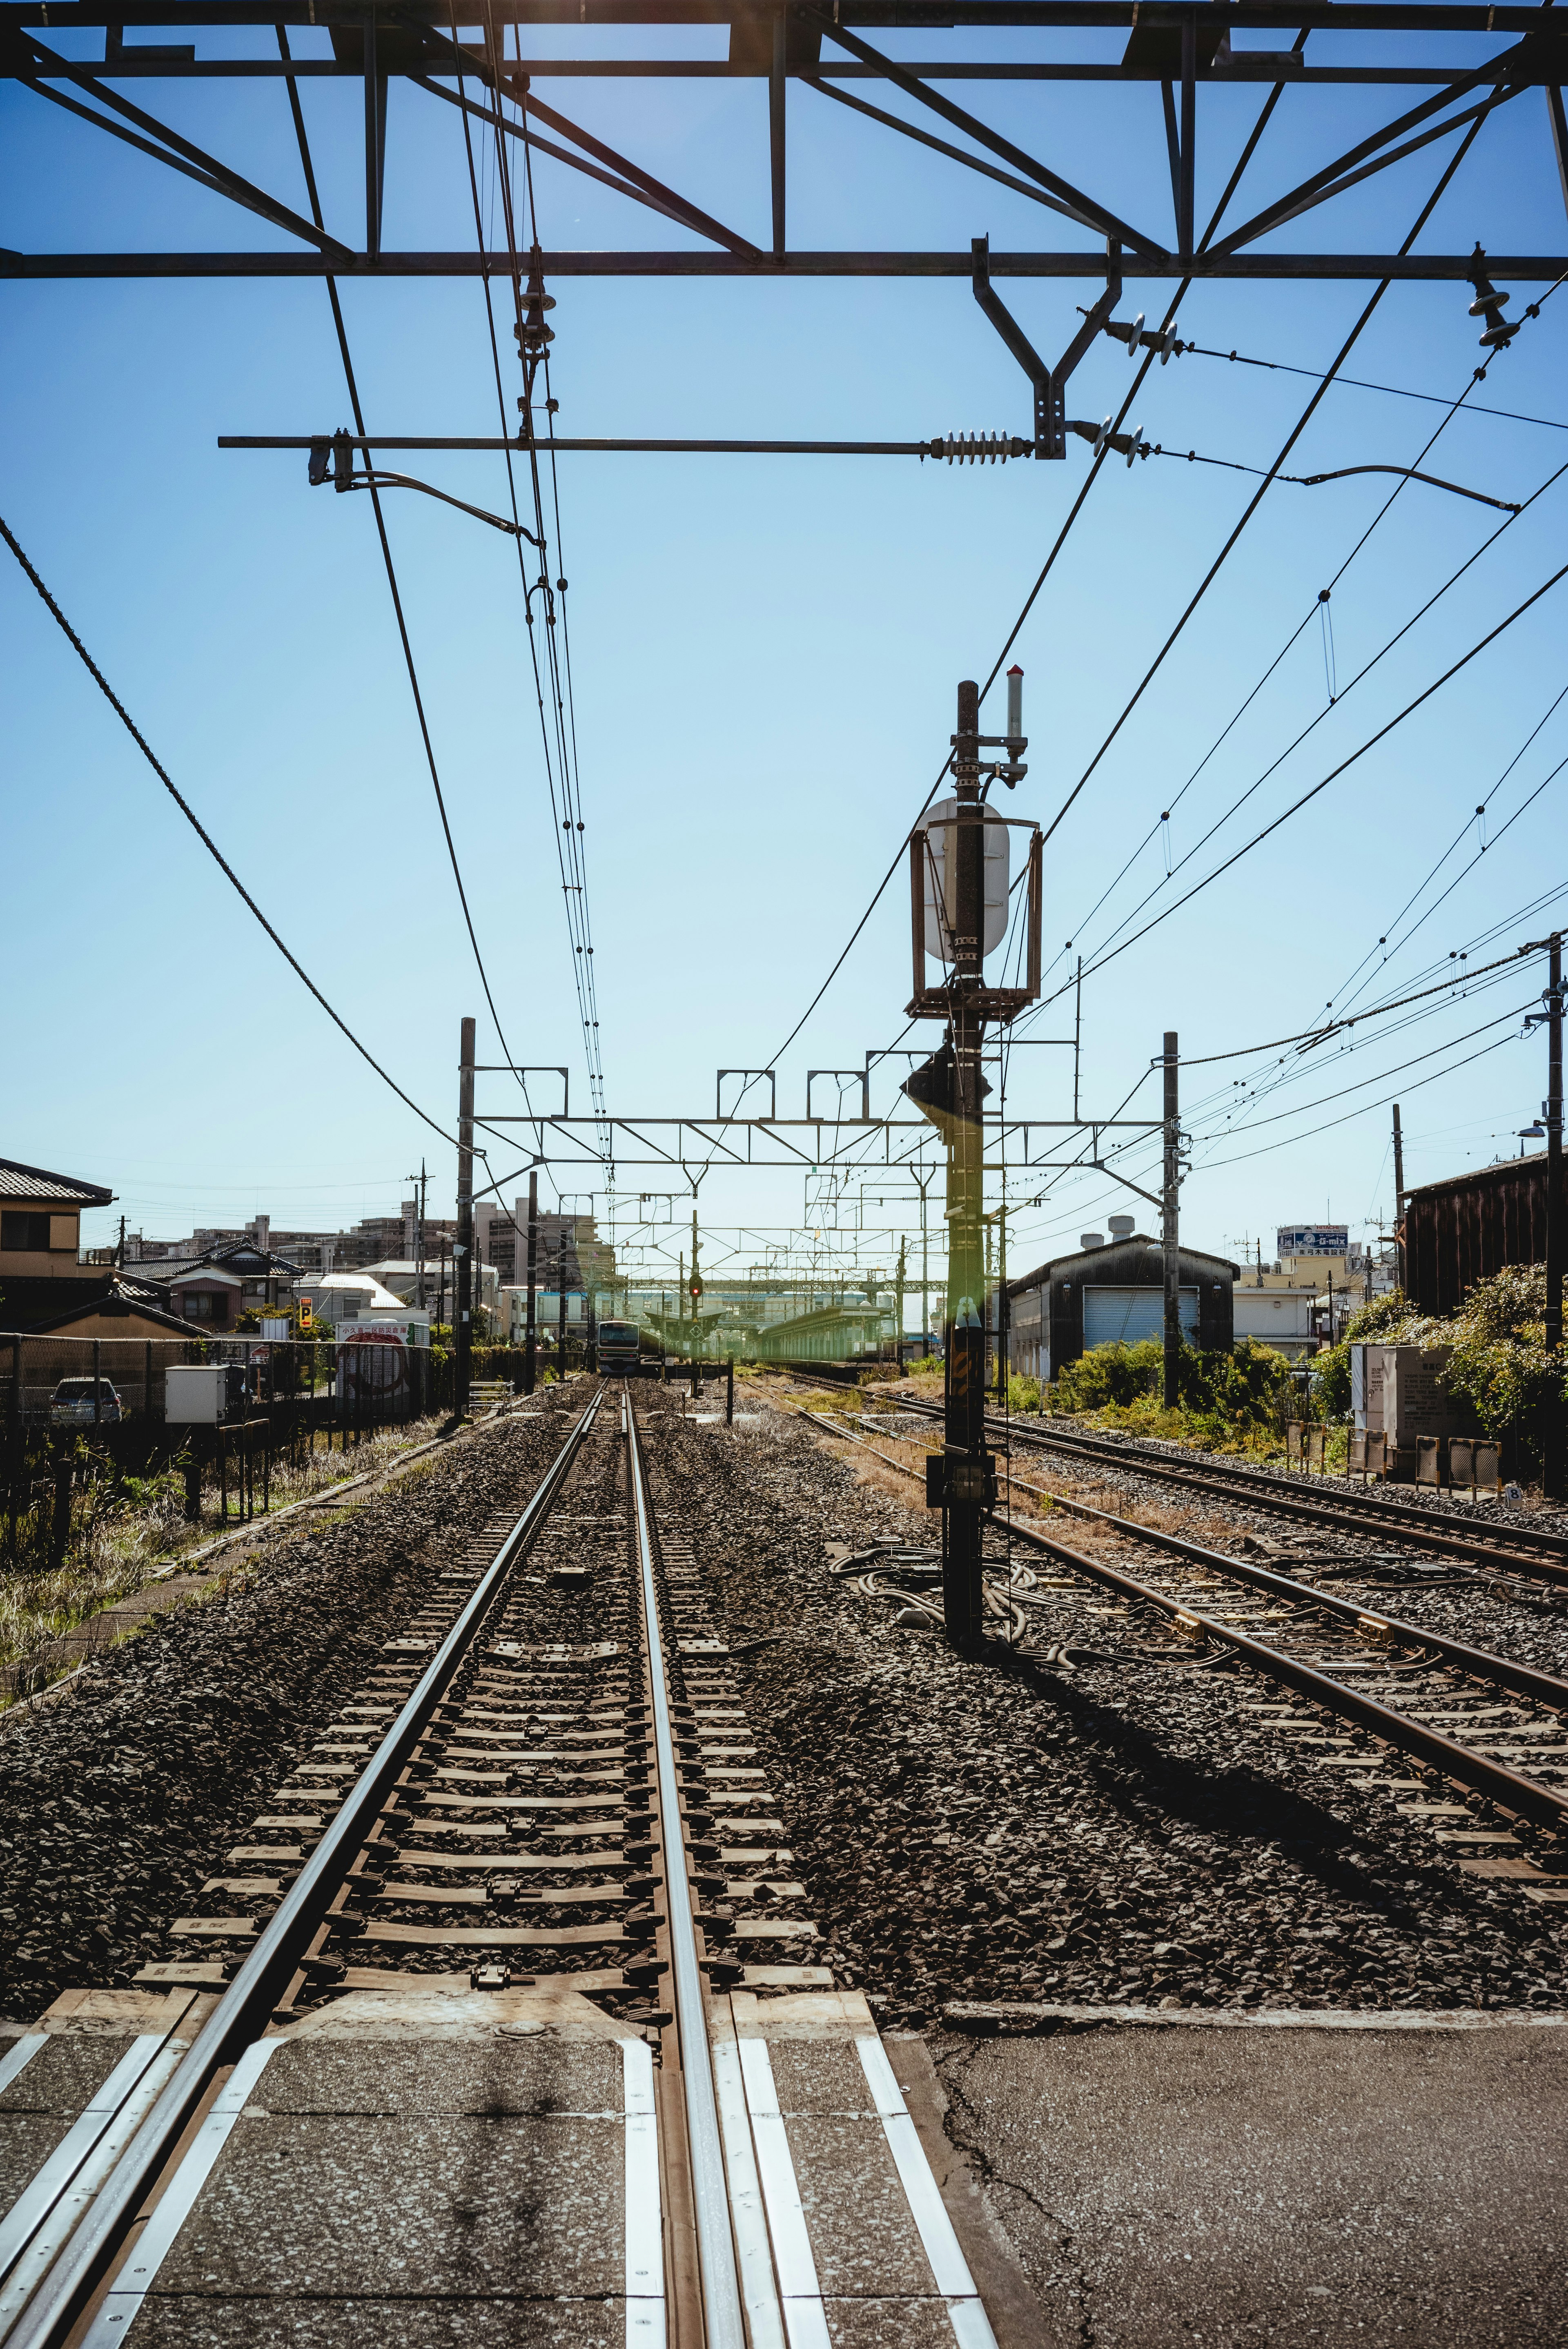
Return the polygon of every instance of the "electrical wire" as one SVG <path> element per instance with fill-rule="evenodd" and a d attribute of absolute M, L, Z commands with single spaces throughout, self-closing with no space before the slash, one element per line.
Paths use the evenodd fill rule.
<path fill-rule="evenodd" d="M 367 481 L 387 576 L 420 734 L 466 927 L 491 1019 L 509 1065 L 512 1061 L 480 947 L 450 824 L 418 679 L 378 490 L 373 479 Z M 356 432 L 361 440 L 367 437 L 335 277 L 328 273 L 325 278 Z M 318 230 L 325 229 L 295 76 L 288 75 L 285 83 L 313 219 Z M 275 28 L 281 57 L 286 64 L 291 57 L 286 30 L 281 22 Z"/>
<path fill-rule="evenodd" d="M 1099 971 L 1190 902 L 1290 820 L 1393 731 L 1460 671 L 1530 611 L 1568 574 L 1568 564 L 1564 564 L 1389 720 L 1228 858 L 1149 923 L 1089 965 L 1086 976 Z"/>
<path fill-rule="evenodd" d="M 1046 832 L 1047 842 L 1077 801 L 1132 714 L 1251 521 L 1275 478 L 1392 284 L 1391 278 L 1378 283 L 1328 370 L 1308 401 L 1264 479 L 1176 623 Z M 1398 250 L 1406 256 L 1468 153 L 1487 117 L 1487 108 L 1470 124 Z"/>
<path fill-rule="evenodd" d="M 580 773 L 577 766 L 574 696 L 570 677 L 570 646 L 563 599 L 558 615 L 556 598 L 567 595 L 567 583 L 562 564 L 552 586 L 546 566 L 542 576 L 546 663 L 551 683 L 551 720 L 564 817 L 558 817 L 557 852 L 564 845 L 562 877 L 592 1102 L 599 1130 L 600 1154 L 614 1190 L 613 1133 L 606 1117 L 591 922 L 589 916 Z M 510 155 L 506 140 L 499 128 L 492 138 L 503 222 L 507 233 L 520 354 L 523 348 L 523 301 Z M 485 0 L 485 24 L 498 115 L 509 98 L 504 84 L 504 34 L 498 35 L 491 0 Z M 522 146 L 526 197 L 532 252 L 540 253 L 531 140 L 526 109 L 520 109 L 516 129 Z M 560 559 L 560 501 L 553 450 L 555 404 L 550 389 L 549 340 L 542 345 L 556 545 Z M 544 500 L 531 407 L 528 439 L 531 486 L 539 536 L 546 538 Z M 525 597 L 531 647 L 533 627 L 531 600 Z"/>
<path fill-rule="evenodd" d="M 1349 998 L 1351 1003 L 1377 974 L 1367 968 L 1433 882 L 1478 818 L 1482 817 L 1498 792 L 1568 695 L 1567 686 L 1562 688 L 1491 790 L 1389 925 L 1389 928 L 1336 990 L 1330 1004 L 1340 1001 L 1346 988 L 1359 979 L 1361 984 Z M 1392 952 L 1399 954 L 1487 852 L 1499 842 L 1568 763 L 1565 760 L 1557 764 L 1510 818 L 1490 844 L 1483 840 L 1477 856 L 1470 862 L 1397 944 Z M 1386 953 L 1377 970 L 1386 968 L 1390 957 Z"/>
<path fill-rule="evenodd" d="M 1191 344 L 1181 345 L 1181 355 L 1202 356 L 1262 369 L 1287 373 L 1313 380 L 1324 379 L 1315 370 L 1252 357 L 1232 350 L 1227 353 Z M 1445 406 L 1449 404 L 1446 397 L 1339 375 L 1336 379 L 1340 388 L 1357 388 L 1419 402 Z M 1568 430 L 1568 421 L 1541 418 L 1471 402 L 1467 412 L 1551 429 Z M 1484 367 L 1480 373 L 1483 379 L 1487 371 Z"/>
<path fill-rule="evenodd" d="M 395 1080 L 357 1037 L 315 984 L 262 910 L 151 749 L 4 519 L 0 517 L 0 532 L 30 582 L 142 754 L 235 891 L 304 986 L 369 1067 L 427 1126 L 449 1143 L 455 1140 Z"/>

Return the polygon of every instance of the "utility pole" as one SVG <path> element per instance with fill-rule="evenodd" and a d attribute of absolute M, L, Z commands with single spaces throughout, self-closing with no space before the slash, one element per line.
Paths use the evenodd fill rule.
<path fill-rule="evenodd" d="M 702 1291 L 698 1262 L 698 1240 L 697 1212 L 694 1205 L 692 1216 L 690 1290 L 692 1320 L 692 1346 L 695 1358 L 699 1332 L 700 1302 Z"/>
<path fill-rule="evenodd" d="M 956 801 L 946 873 L 953 875 L 951 1038 L 954 1057 L 951 1136 L 948 1152 L 946 1215 L 949 1230 L 944 1475 L 943 1551 L 944 1624 L 950 1640 L 965 1646 L 979 1639 L 985 1620 L 982 1577 L 983 1533 L 989 1462 L 985 1441 L 985 1332 L 978 1304 L 983 1295 L 981 1067 L 982 1023 L 975 999 L 983 984 L 985 823 L 980 795 L 979 692 L 975 680 L 958 686 L 953 765 Z"/>
<path fill-rule="evenodd" d="M 1544 1344 L 1549 1353 L 1560 1357 L 1563 1335 L 1563 1207 L 1562 1190 L 1563 1095 L 1563 1011 L 1562 934 L 1553 932 L 1550 939 L 1548 1010 L 1549 1067 L 1548 1096 L 1545 1103 L 1547 1133 Z M 1554 1390 L 1548 1399 L 1543 1445 L 1543 1489 L 1548 1498 L 1561 1498 L 1563 1488 L 1563 1402 L 1559 1368 Z"/>
<path fill-rule="evenodd" d="M 475 1020 L 468 1017 L 461 1021 L 460 1042 L 458 1190 L 458 1237 L 453 1247 L 456 1258 L 455 1407 L 459 1417 L 468 1410 L 471 1375 L 471 1327 L 473 1215 L 472 1196 Z"/>
<path fill-rule="evenodd" d="M 1396 1191 L 1397 1278 L 1401 1292 L 1408 1293 L 1407 1266 L 1407 1252 L 1403 1237 L 1398 1236 L 1403 1220 L 1405 1208 L 1402 1138 L 1399 1103 L 1393 1103 L 1393 1152 Z"/>
<path fill-rule="evenodd" d="M 523 1378 L 523 1392 L 530 1395 L 535 1391 L 537 1373 L 537 1261 L 538 1241 L 538 1175 L 535 1168 L 530 1174 L 527 1241 L 525 1356 Z"/>
<path fill-rule="evenodd" d="M 996 1289 L 996 1393 L 999 1402 L 1006 1403 L 1008 1383 L 1008 1350 L 1010 1304 L 1007 1288 L 1007 1210 L 1005 1205 L 998 1216 L 998 1269 Z"/>
<path fill-rule="evenodd" d="M 904 1331 L 906 1240 L 901 1236 L 896 1280 L 897 1299 L 895 1326 L 895 1361 L 901 1371 L 903 1367 L 903 1349 Z"/>
<path fill-rule="evenodd" d="M 1168 1409 L 1179 1402 L 1181 1346 L 1179 1217 L 1180 1144 L 1178 1032 L 1165 1031 L 1163 1059 L 1163 1167 L 1162 1234 L 1164 1309 L 1163 1400 Z"/>
<path fill-rule="evenodd" d="M 427 1194 L 427 1176 L 426 1161 L 422 1158 L 418 1182 L 418 1211 L 416 1220 L 416 1290 L 415 1302 L 418 1309 L 423 1310 L 426 1305 L 425 1233 Z"/>
<path fill-rule="evenodd" d="M 565 1218 L 562 1215 L 557 1247 L 558 1329 L 558 1375 L 563 1380 L 566 1372 L 568 1315 L 565 1263 Z"/>

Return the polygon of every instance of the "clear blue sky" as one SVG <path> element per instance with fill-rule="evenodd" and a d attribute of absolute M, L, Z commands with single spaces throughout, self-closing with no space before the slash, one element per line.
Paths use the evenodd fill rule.
<path fill-rule="evenodd" d="M 1066 462 L 975 471 L 889 460 L 564 457 L 562 517 L 603 1052 L 612 1107 L 628 1115 L 712 1111 L 715 1069 L 769 1061 L 858 919 L 944 757 L 957 678 L 987 672 L 1090 461 L 1076 440 Z M 307 490 L 302 458 L 218 451 L 219 433 L 331 430 L 348 415 L 324 289 L 266 282 L 7 284 L 2 511 L 196 810 L 333 1003 L 418 1102 L 450 1122 L 460 1016 L 482 1009 L 398 652 L 368 501 Z M 452 1156 L 356 1058 L 242 910 L 6 555 L 0 572 L 7 812 L 5 1154 L 104 1181 L 150 1235 L 270 1212 L 280 1226 L 393 1211 L 423 1150 L 445 1209 Z M 1150 889 L 1147 920 L 1372 735 L 1556 568 L 1568 482 L 1549 491 L 1359 685 L 1357 672 L 1506 517 L 1429 488 L 1407 487 L 1333 591 L 1334 709 L 1317 616 L 1193 782 L 1188 780 L 1387 500 L 1376 474 L 1311 489 L 1277 485 L 1047 853 L 1047 951 L 1095 952 Z M 1568 750 L 1568 702 L 1501 779 L 1562 688 L 1563 586 L 1214 886 L 1085 984 L 1083 1104 L 1110 1114 L 1173 1027 L 1194 1057 L 1301 1030 L 1390 938 L 1369 1002 L 1501 925 L 1489 958 L 1550 926 L 1518 910 L 1568 879 L 1559 781 L 1497 835 Z M 962 284 L 563 281 L 552 318 L 562 432 L 890 437 L 1027 425 L 1027 386 Z M 481 946 L 517 1059 L 573 1065 L 573 1106 L 587 1096 L 515 563 L 503 539 L 432 502 L 387 502 L 418 668 Z M 1508 1153 L 1544 1092 L 1544 1047 L 1517 1039 L 1533 976 L 1359 1050 L 1225 1121 L 1242 1061 L 1187 1071 L 1195 1152 L 1183 1230 L 1215 1250 L 1329 1211 L 1359 1234 L 1391 1209 L 1387 1098 L 1400 1093 L 1412 1183 Z M 1247 476 L 1161 459 L 1105 469 L 1021 637 L 1031 770 L 1007 812 L 1054 816 L 1252 494 Z M 1087 243 L 1041 209 L 793 88 L 789 236 L 796 246 Z M 2 244 L 26 249 L 279 245 L 267 225 L 5 85 Z M 371 426 L 424 433 L 495 429 L 483 302 L 476 285 L 399 281 L 345 288 L 348 326 Z M 767 234 L 765 92 L 754 84 L 560 82 L 543 94 L 747 234 Z M 1171 233 L 1159 93 L 998 84 L 965 93 L 990 119 L 1159 236 Z M 1564 291 L 1471 397 L 1550 425 L 1460 414 L 1427 469 L 1509 500 L 1531 496 L 1568 457 Z M 1559 252 L 1568 242 L 1540 91 L 1488 124 L 1419 249 Z M 1134 419 L 1151 441 L 1266 467 L 1307 398 L 1309 381 L 1191 355 L 1152 373 Z M 849 1065 L 899 1035 L 908 988 L 907 894 L 896 882 L 779 1073 L 779 1109 L 800 1113 L 807 1068 Z M 1369 287 L 1202 285 L 1181 307 L 1183 336 L 1312 369 L 1327 366 Z M 474 237 L 457 112 L 393 85 L 387 243 L 467 247 Z M 1479 357 L 1465 286 L 1396 285 L 1346 371 L 1453 398 Z M 304 195 L 280 87 L 137 85 L 136 98 L 296 206 Z M 1419 94 L 1346 88 L 1284 98 L 1232 222 Z M 1442 409 L 1336 388 L 1288 470 L 1417 461 Z M 1293 249 L 1398 245 L 1450 150 L 1430 148 L 1274 240 Z M 537 210 L 545 245 L 696 243 L 655 216 L 542 160 Z M 357 85 L 313 83 L 304 98 L 330 225 L 361 235 Z M 713 1173 L 701 1189 L 704 1223 L 782 1231 L 804 1214 L 801 1179 Z M 1015 1216 L 1015 1269 L 1122 1205 L 1097 1177 Z M 1199 219 L 1222 187 L 1262 93 L 1201 89 Z M 1008 1106 L 1047 1117 L 1070 1109 L 1069 1056 L 1047 1047 L 1013 1056 Z M 1067 343 L 1088 283 L 1002 288 L 1047 354 Z M 1098 419 L 1123 397 L 1127 352 L 1102 338 L 1073 379 L 1068 413 Z M 419 468 L 456 495 L 501 504 L 500 460 L 452 456 Z M 1404 948 L 1394 917 L 1455 841 L 1433 890 L 1470 869 Z M 722 55 L 723 30 L 627 36 L 625 49 Z M 1117 40 L 1052 35 L 1049 54 L 1113 55 Z M 1161 287 L 1131 280 L 1119 314 L 1160 313 Z M 260 35 L 201 36 L 204 54 L 253 54 Z M 623 1193 L 676 1186 L 627 1167 Z"/>

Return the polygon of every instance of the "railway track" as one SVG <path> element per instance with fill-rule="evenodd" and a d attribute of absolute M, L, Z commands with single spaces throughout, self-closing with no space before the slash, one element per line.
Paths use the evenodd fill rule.
<path fill-rule="evenodd" d="M 987 1413 L 986 1433 L 1004 1446 L 1016 1444 L 1137 1474 L 1204 1497 L 1256 1506 L 1326 1530 L 1377 1538 L 1437 1555 L 1491 1566 L 1568 1587 L 1568 1536 L 1508 1525 L 1460 1525 L 1451 1513 L 1395 1501 L 1366 1490 L 1326 1492 L 1324 1485 L 1262 1469 L 1177 1460 L 1159 1446 L 1134 1439 L 1097 1436 Z M 897 1409 L 940 1422 L 942 1405 L 901 1395 Z M 837 1375 L 788 1373 L 805 1385 L 856 1384 L 852 1372 Z"/>
<path fill-rule="evenodd" d="M 995 2344 L 969 2264 L 865 2000 L 809 1961 L 816 1936 L 679 1507 L 655 1514 L 649 1471 L 663 1417 L 628 1390 L 599 1388 L 520 1515 L 476 1526 L 469 1551 L 228 1856 L 234 1873 L 208 1883 L 228 1913 L 181 1920 L 132 1992 L 70 1992 L 0 2060 L 0 2117 L 29 2116 L 20 2144 L 46 2148 L 31 2166 L 0 2138 L 0 2340 L 27 2349 L 211 2336 L 339 2342 L 425 2337 L 431 2313 L 488 2339 L 562 2322 L 645 2349 L 826 2349 L 849 2302 L 878 2298 L 889 2337 Z"/>
<path fill-rule="evenodd" d="M 1351 1777 L 1359 1788 L 1387 1794 L 1444 1841 L 1464 1848 L 1466 1872 L 1518 1883 L 1539 1900 L 1568 1900 L 1568 1681 L 1326 1592 L 1312 1585 L 1015 1478 L 1013 1489 L 1091 1522 L 1120 1549 L 1154 1550 L 1159 1561 L 1132 1574 L 1122 1564 L 1065 1543 L 1037 1525 L 996 1512 L 988 1525 L 1007 1553 L 986 1568 L 987 1610 L 997 1634 L 1019 1656 L 1070 1664 L 1074 1648 L 1100 1650 L 1109 1631 L 1121 1642 L 1112 1654 L 1155 1665 L 1233 1659 L 1293 1694 L 1288 1703 L 1259 1700 L 1249 1706 L 1255 1726 Z M 940 1573 L 934 1554 L 907 1548 L 882 1560 L 855 1559 L 866 1594 L 899 1601 L 941 1623 L 929 1587 Z M 1015 1541 L 1054 1563 L 1054 1578 L 1015 1564 Z M 915 1482 L 923 1473 L 862 1435 L 849 1435 Z M 1484 1802 L 1501 1824 L 1480 1824 L 1445 1788 Z M 1086 1585 L 1112 1599 L 1086 1623 Z M 803 1414 L 842 1441 L 847 1432 L 819 1413 Z M 1540 1832 L 1545 1863 L 1530 1849 Z M 1420 1777 L 1391 1775 L 1413 1764 Z"/>

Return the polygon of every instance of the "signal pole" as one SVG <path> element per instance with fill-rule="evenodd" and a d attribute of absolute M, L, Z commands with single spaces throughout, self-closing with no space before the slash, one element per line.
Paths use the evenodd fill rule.
<path fill-rule="evenodd" d="M 456 1411 L 460 1417 L 467 1411 L 471 1380 L 471 1330 L 473 1210 L 472 1199 L 475 1019 L 464 1018 L 460 1032 L 458 1209 L 459 1232 L 453 1253 L 456 1257 Z"/>
<path fill-rule="evenodd" d="M 1550 1353 L 1560 1357 L 1563 1336 L 1563 992 L 1561 933 L 1551 934 L 1548 1004 L 1549 1079 L 1545 1107 L 1547 1131 L 1544 1345 Z M 1561 1498 L 1563 1486 L 1563 1401 L 1560 1389 L 1547 1399 L 1543 1449 L 1543 1490 L 1549 1498 Z"/>
<path fill-rule="evenodd" d="M 1399 1103 L 1393 1103 L 1393 1150 L 1396 1193 L 1396 1231 L 1399 1226 L 1405 1215 L 1402 1137 Z M 1397 1240 L 1397 1272 L 1401 1292 L 1407 1291 L 1407 1254 L 1404 1240 Z"/>
<path fill-rule="evenodd" d="M 895 1361 L 901 1372 L 903 1366 L 903 1349 L 904 1331 L 906 1241 L 901 1235 L 896 1281 L 897 1299 L 895 1327 Z"/>
<path fill-rule="evenodd" d="M 408 1178 L 416 1186 L 415 1270 L 416 1274 L 414 1303 L 417 1309 L 423 1309 L 427 1302 L 425 1275 L 425 1231 L 427 1173 L 423 1157 L 418 1174 Z"/>
<path fill-rule="evenodd" d="M 526 1395 L 535 1392 L 537 1372 L 537 1270 L 538 1228 L 538 1170 L 531 1170 L 530 1175 L 527 1247 L 527 1282 L 525 1352 L 523 1389 Z"/>
<path fill-rule="evenodd" d="M 983 980 L 985 823 L 980 799 L 978 686 L 969 679 L 959 686 L 953 765 L 956 797 L 951 863 L 944 865 L 954 877 L 952 925 L 951 1038 L 954 1056 L 953 1110 L 947 1171 L 948 1266 L 943 1545 L 944 1623 L 949 1639 L 964 1646 L 979 1639 L 983 1624 L 982 1555 L 988 1461 L 985 1440 L 985 1331 L 980 1308 L 983 1297 L 981 1065 L 982 1023 L 976 1000 Z"/>
<path fill-rule="evenodd" d="M 691 1264 L 689 1287 L 692 1324 L 692 1350 L 694 1359 L 696 1351 L 698 1334 L 698 1322 L 702 1288 L 698 1266 L 699 1241 L 698 1237 L 697 1212 L 695 1206 L 692 1214 Z"/>
<path fill-rule="evenodd" d="M 946 843 L 938 864 L 929 827 L 916 826 L 909 839 L 913 988 L 908 1015 L 945 1021 L 945 1041 L 931 1060 L 907 1078 L 902 1090 L 940 1129 L 945 1141 L 947 1253 L 944 1450 L 927 1463 L 927 1506 L 941 1508 L 944 1629 L 954 1646 L 972 1647 L 984 1637 L 983 1539 L 985 1515 L 995 1500 L 995 1458 L 985 1447 L 985 1256 L 983 1218 L 984 1150 L 982 1046 L 985 1019 L 1008 1022 L 1039 996 L 1043 836 L 1037 825 L 1030 827 L 1026 926 L 1028 968 L 1024 986 L 986 988 L 985 790 L 997 779 L 1011 788 L 1023 778 L 1022 669 L 1008 671 L 1006 734 L 981 736 L 978 685 L 960 682 L 951 761 L 955 797 L 932 821 L 941 826 Z M 948 976 L 937 988 L 925 984 L 927 957 L 944 961 Z M 1006 758 L 982 766 L 982 753 L 1003 750 Z M 923 1271 L 925 1260 L 924 1187 L 922 1184 Z M 930 905 L 933 873 L 938 874 L 935 907 Z M 996 913 L 1007 895 L 1004 871 Z M 999 845 L 1008 837 L 998 822 Z"/>
<path fill-rule="evenodd" d="M 1174 1407 L 1179 1400 L 1181 1337 L 1180 1310 L 1179 1216 L 1180 1148 L 1178 1035 L 1174 1030 L 1164 1033 L 1162 1252 L 1163 1256 L 1164 1323 L 1163 1400 L 1167 1408 Z"/>

